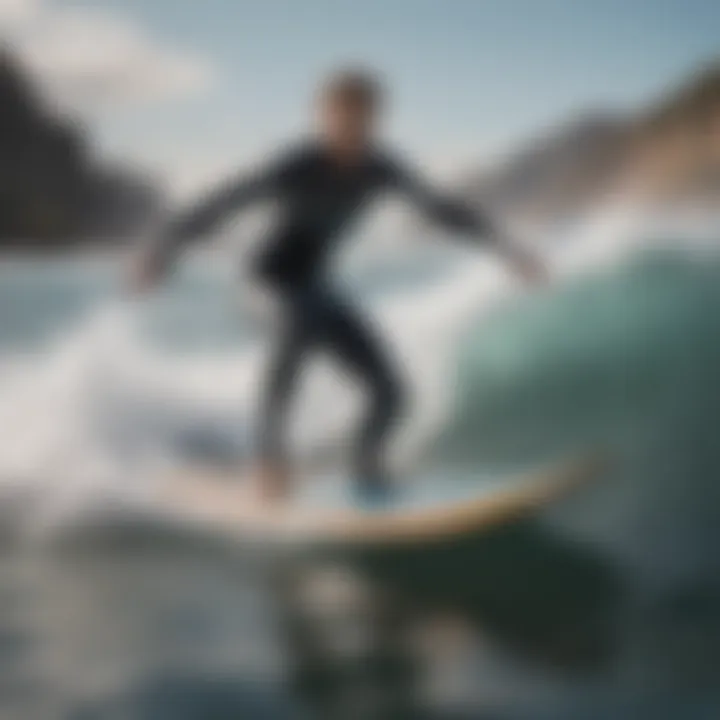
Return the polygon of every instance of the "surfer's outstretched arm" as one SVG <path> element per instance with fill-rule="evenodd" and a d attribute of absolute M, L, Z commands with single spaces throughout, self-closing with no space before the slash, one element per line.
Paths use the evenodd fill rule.
<path fill-rule="evenodd" d="M 492 246 L 500 256 L 508 262 L 514 270 L 526 280 L 534 282 L 546 279 L 546 270 L 540 258 L 518 244 L 484 213 L 455 198 L 450 198 L 435 191 L 416 174 L 392 163 L 390 169 L 391 184 L 432 220 L 450 231 L 479 240 Z"/>
<path fill-rule="evenodd" d="M 165 272 L 184 246 L 192 241 L 208 234 L 233 215 L 252 203 L 272 197 L 280 192 L 290 171 L 291 160 L 285 158 L 250 174 L 245 174 L 227 181 L 197 201 L 187 209 L 172 217 L 142 250 L 133 280 L 138 286 L 150 285 Z"/>

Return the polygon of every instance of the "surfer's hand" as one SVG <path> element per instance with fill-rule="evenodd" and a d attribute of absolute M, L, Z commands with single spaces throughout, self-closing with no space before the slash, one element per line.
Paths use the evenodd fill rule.
<path fill-rule="evenodd" d="M 531 285 L 539 286 L 547 284 L 550 279 L 548 268 L 539 255 L 527 247 L 508 237 L 497 235 L 496 241 L 502 255 L 512 271 L 525 282 Z"/>
<path fill-rule="evenodd" d="M 134 294 L 143 294 L 153 289 L 159 282 L 163 274 L 160 264 L 146 253 L 140 253 L 132 258 L 129 271 L 127 284 L 130 292 Z"/>
<path fill-rule="evenodd" d="M 515 249 L 513 253 L 512 264 L 515 271 L 522 280 L 531 285 L 539 286 L 546 285 L 549 281 L 549 275 L 548 268 L 538 255 L 523 248 L 522 250 Z"/>

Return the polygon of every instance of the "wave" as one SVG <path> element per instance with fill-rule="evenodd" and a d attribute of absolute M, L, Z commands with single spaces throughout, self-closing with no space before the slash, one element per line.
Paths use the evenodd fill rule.
<path fill-rule="evenodd" d="M 665 364 L 654 372 L 670 379 L 679 359 L 665 351 L 682 346 L 676 334 L 701 312 L 708 290 L 695 287 L 696 264 L 682 260 L 628 264 L 621 260 L 653 242 L 630 216 L 619 214 L 545 240 L 558 281 L 553 288 L 524 296 L 498 265 L 464 253 L 441 279 L 383 294 L 372 302 L 379 322 L 416 393 L 413 413 L 396 442 L 399 462 L 431 461 L 425 450 L 440 436 L 438 456 L 466 457 L 470 463 L 489 462 L 502 448 L 515 457 L 533 449 L 543 435 L 563 435 L 562 427 L 585 428 L 587 436 L 604 433 L 611 418 L 632 426 L 637 399 L 652 394 L 642 361 L 647 338 L 653 332 L 654 357 L 665 357 Z M 148 310 L 146 302 L 107 301 L 103 306 L 43 354 L 3 359 L 0 385 L 0 433 L 4 439 L 0 462 L 0 477 L 5 488 L 40 488 L 49 508 L 81 507 L 101 497 L 138 498 L 149 492 L 160 469 L 193 461 L 243 463 L 252 447 L 254 409 L 265 344 L 249 342 L 223 349 L 187 354 L 162 351 L 142 332 Z M 290 434 L 299 460 L 343 446 L 358 410 L 358 395 L 334 369 L 319 363 L 307 374 Z M 623 357 L 638 354 L 632 379 Z M 538 430 L 537 416 L 523 408 L 529 402 L 545 420 Z M 593 279 L 603 266 L 612 268 L 603 279 Z"/>

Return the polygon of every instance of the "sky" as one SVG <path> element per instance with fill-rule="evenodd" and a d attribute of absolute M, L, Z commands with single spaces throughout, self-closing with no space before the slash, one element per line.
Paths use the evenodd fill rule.
<path fill-rule="evenodd" d="M 711 0 L 0 0 L 0 32 L 37 72 L 57 101 L 85 119 L 100 151 L 152 170 L 178 193 L 187 192 L 269 151 L 276 143 L 303 132 L 312 118 L 310 104 L 319 77 L 338 65 L 361 63 L 381 71 L 392 94 L 388 136 L 433 172 L 451 174 L 487 161 L 538 133 L 583 111 L 603 110 L 627 112 L 640 107 L 720 54 L 720 1 Z"/>

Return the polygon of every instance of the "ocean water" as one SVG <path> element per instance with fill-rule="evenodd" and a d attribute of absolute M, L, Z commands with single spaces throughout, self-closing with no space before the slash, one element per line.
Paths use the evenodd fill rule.
<path fill-rule="evenodd" d="M 720 262 L 713 235 L 661 234 L 617 217 L 544 240 L 557 281 L 549 288 L 523 291 L 494 263 L 461 251 L 422 255 L 403 266 L 348 275 L 348 289 L 376 315 L 415 392 L 413 411 L 398 438 L 395 460 L 410 477 L 420 469 L 441 479 L 449 469 L 481 474 L 598 447 L 611 459 L 602 481 L 538 519 L 481 544 L 394 558 L 362 558 L 362 571 L 382 586 L 397 585 L 468 621 L 461 652 L 427 664 L 428 686 L 444 685 L 441 717 L 703 718 L 717 715 L 720 678 L 720 444 L 716 438 L 720 412 Z M 0 263 L 0 602 L 3 608 L 0 632 L 0 717 L 21 719 L 294 717 L 298 701 L 283 688 L 288 659 L 273 600 L 244 553 L 150 518 L 143 512 L 159 470 L 192 462 L 243 463 L 252 445 L 252 410 L 266 346 L 250 294 L 238 290 L 234 270 L 221 261 L 201 257 L 188 263 L 166 291 L 149 300 L 123 299 L 117 263 L 107 260 L 7 260 Z M 356 393 L 321 361 L 308 375 L 291 431 L 298 461 L 342 450 L 358 407 Z"/>

